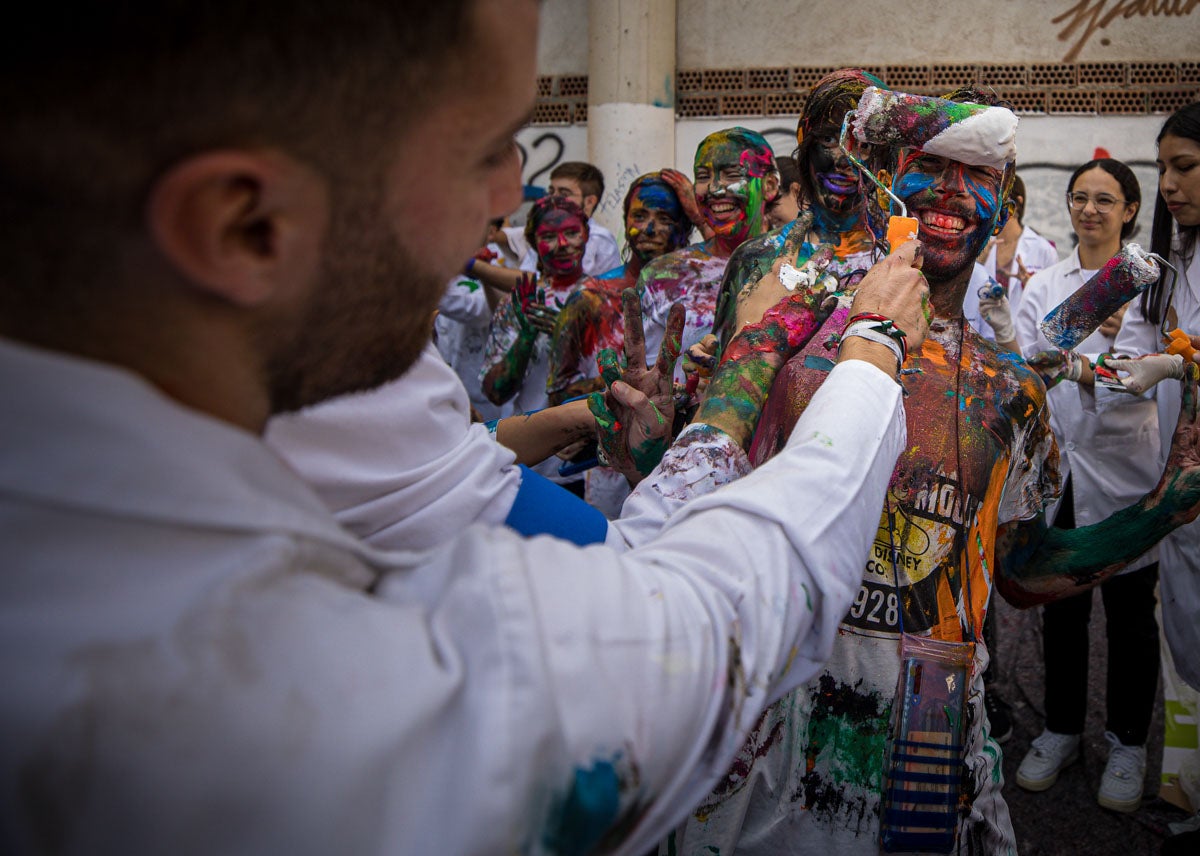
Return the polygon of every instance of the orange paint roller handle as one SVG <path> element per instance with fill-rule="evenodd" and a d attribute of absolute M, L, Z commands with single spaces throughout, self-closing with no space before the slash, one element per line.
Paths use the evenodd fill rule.
<path fill-rule="evenodd" d="M 917 239 L 919 232 L 919 224 L 916 218 L 893 215 L 889 217 L 886 238 L 890 247 L 890 253 L 894 253 L 905 243 Z"/>
<path fill-rule="evenodd" d="M 1192 362 L 1197 352 L 1195 348 L 1192 347 L 1190 337 L 1180 329 L 1176 328 L 1167 335 L 1170 337 L 1165 339 L 1166 345 L 1166 353 L 1171 354 L 1181 354 L 1186 362 Z"/>

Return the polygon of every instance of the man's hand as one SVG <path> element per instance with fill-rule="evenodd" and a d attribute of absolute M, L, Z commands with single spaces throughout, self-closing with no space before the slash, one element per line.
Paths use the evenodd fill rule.
<path fill-rule="evenodd" d="M 895 325 L 905 332 L 909 353 L 916 351 L 924 341 L 932 315 L 929 300 L 929 287 L 921 270 L 923 249 L 919 241 L 908 241 L 898 250 L 873 266 L 859 284 L 849 316 L 865 313 L 879 314 L 891 319 Z"/>
<path fill-rule="evenodd" d="M 1104 367 L 1118 373 L 1121 385 L 1132 394 L 1144 393 L 1158 383 L 1168 378 L 1179 379 L 1184 378 L 1185 362 L 1181 355 L 1152 354 L 1136 358 L 1109 358 L 1104 361 Z"/>
<path fill-rule="evenodd" d="M 686 390 L 690 397 L 703 396 L 717 361 L 718 338 L 712 334 L 706 334 L 700 342 L 690 346 L 684 354 L 683 365 Z"/>
<path fill-rule="evenodd" d="M 1039 351 L 1027 360 L 1027 364 L 1038 373 L 1048 390 L 1062 381 L 1078 382 L 1082 376 L 1086 359 L 1073 351 L 1060 349 Z"/>
<path fill-rule="evenodd" d="M 597 360 L 607 388 L 607 393 L 594 393 L 589 396 L 588 405 L 597 422 L 600 461 L 625 475 L 630 484 L 636 484 L 655 467 L 670 443 L 670 434 L 674 418 L 673 383 L 674 366 L 679 355 L 686 310 L 680 302 L 672 306 L 669 313 L 665 333 L 655 366 L 646 368 L 644 333 L 639 296 L 634 289 L 625 289 L 623 295 L 625 369 L 619 366 L 616 355 L 610 348 L 602 350 Z"/>

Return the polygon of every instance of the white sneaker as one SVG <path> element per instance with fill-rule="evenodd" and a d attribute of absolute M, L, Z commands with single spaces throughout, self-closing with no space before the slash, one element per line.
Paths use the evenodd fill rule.
<path fill-rule="evenodd" d="M 1028 791 L 1043 791 L 1051 787 L 1056 781 L 1061 770 L 1079 759 L 1080 735 L 1070 735 L 1044 730 L 1042 734 L 1033 740 L 1031 747 L 1020 764 L 1016 778 L 1017 784 Z"/>
<path fill-rule="evenodd" d="M 1101 806 L 1118 812 L 1133 812 L 1141 806 L 1146 768 L 1146 751 L 1144 746 L 1126 746 L 1111 732 L 1106 732 L 1105 737 L 1112 747 L 1098 793 L 1098 801 Z"/>

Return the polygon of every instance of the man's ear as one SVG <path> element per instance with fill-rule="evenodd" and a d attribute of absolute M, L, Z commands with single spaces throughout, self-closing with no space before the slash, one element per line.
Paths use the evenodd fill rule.
<path fill-rule="evenodd" d="M 595 195 L 585 195 L 583 198 L 583 203 L 582 208 L 587 217 L 591 217 L 599 201 L 599 197 Z"/>
<path fill-rule="evenodd" d="M 159 251 L 182 277 L 201 290 L 239 306 L 256 306 L 272 298 L 279 290 L 308 280 L 319 259 L 319 250 L 328 220 L 327 184 L 315 171 L 283 153 L 270 151 L 215 150 L 193 156 L 169 168 L 152 186 L 146 208 L 147 227 Z"/>

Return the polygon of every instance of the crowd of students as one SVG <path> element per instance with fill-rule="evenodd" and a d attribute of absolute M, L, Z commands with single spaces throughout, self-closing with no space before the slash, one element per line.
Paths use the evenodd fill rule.
<path fill-rule="evenodd" d="M 1162 126 L 1152 248 L 1166 263 L 1157 284 L 1073 351 L 1050 347 L 1035 322 L 1115 254 L 1136 220 L 1141 193 L 1125 165 L 1105 158 L 1081 166 L 1064 190 L 1079 246 L 1056 262 L 1022 219 L 1015 116 L 986 91 L 958 89 L 944 101 L 991 107 L 1003 134 L 987 149 L 862 146 L 852 159 L 839 129 L 866 89 L 887 84 L 856 67 L 834 71 L 811 89 L 789 163 L 752 130 L 729 127 L 701 141 L 689 177 L 669 166 L 634 180 L 624 200 L 624 249 L 591 218 L 604 181 L 590 164 L 561 163 L 520 229 L 504 224 L 520 199 L 513 140 L 533 98 L 536 0 L 457 0 L 412 13 L 382 0 L 322 4 L 156 3 L 63 34 L 53 11 L 35 9 L 11 26 L 3 99 L 12 126 L 0 151 L 13 228 L 0 239 L 0 386 L 8 406 L 0 424 L 0 536 L 4 539 L 0 838 L 6 852 L 823 853 L 1017 852 L 999 772 L 1002 709 L 989 703 L 987 619 L 994 596 L 1045 610 L 1048 720 L 1017 775 L 1021 787 L 1046 789 L 1079 752 L 1079 639 L 1093 588 L 1101 587 L 1110 628 L 1109 758 L 1098 801 L 1124 812 L 1141 805 L 1149 714 L 1158 668 L 1154 584 L 1178 674 L 1199 687 L 1200 369 L 1189 353 L 1164 353 L 1167 328 L 1200 333 L 1200 104 L 1181 109 Z M 885 239 L 885 222 L 902 207 L 920 223 L 916 240 Z"/>

